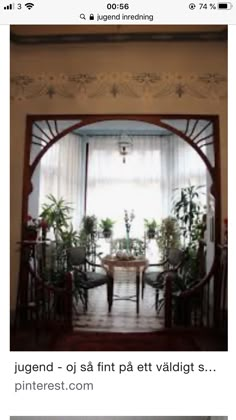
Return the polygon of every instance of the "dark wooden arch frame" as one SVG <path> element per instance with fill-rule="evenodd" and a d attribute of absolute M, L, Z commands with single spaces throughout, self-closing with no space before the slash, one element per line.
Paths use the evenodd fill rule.
<path fill-rule="evenodd" d="M 32 186 L 31 179 L 34 171 L 42 157 L 51 146 L 73 130 L 98 122 L 116 120 L 121 120 L 140 121 L 156 125 L 174 133 L 190 145 L 198 154 L 204 162 L 211 176 L 212 182 L 212 190 L 215 200 L 215 256 L 211 271 L 215 273 L 214 290 L 214 325 L 217 325 L 218 311 L 220 300 L 220 279 L 217 277 L 219 260 L 219 250 L 218 245 L 221 241 L 221 194 L 220 161 L 219 122 L 219 118 L 217 115 L 175 114 L 146 115 L 140 114 L 135 115 L 125 114 L 91 115 L 80 115 L 76 114 L 72 115 L 44 115 L 27 115 L 24 160 L 23 189 L 22 214 L 22 241 L 23 239 L 23 226 L 27 216 L 28 208 L 28 197 L 32 190 Z M 187 134 L 164 122 L 161 120 L 205 120 L 212 123 L 213 129 L 214 168 L 209 162 L 205 155 Z M 32 134 L 33 124 L 37 121 L 73 120 L 81 120 L 56 135 L 39 153 L 31 165 L 30 163 L 30 152 L 32 140 Z"/>

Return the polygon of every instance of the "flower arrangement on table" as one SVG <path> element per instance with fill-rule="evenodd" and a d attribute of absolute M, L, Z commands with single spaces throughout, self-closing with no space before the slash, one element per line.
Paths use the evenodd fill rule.
<path fill-rule="evenodd" d="M 123 238 L 118 238 L 112 241 L 111 245 L 112 255 L 116 255 L 118 259 L 134 259 L 145 255 L 145 248 L 146 248 L 145 244 L 143 240 L 138 238 L 130 238 L 129 241 L 130 251 L 129 255 L 126 250 L 127 243 L 127 239 L 125 237 Z"/>
<path fill-rule="evenodd" d="M 134 259 L 133 255 L 131 255 L 130 242 L 130 236 L 129 238 L 130 231 L 132 224 L 133 219 L 134 221 L 135 215 L 133 209 L 129 214 L 127 210 L 124 210 L 124 219 L 126 234 L 126 250 L 121 250 L 117 252 L 116 257 L 122 259 Z"/>
<path fill-rule="evenodd" d="M 132 222 L 133 221 L 135 217 L 134 210 L 131 210 L 130 215 L 127 210 L 124 210 L 124 217 L 126 232 L 127 233 L 129 234 L 131 228 Z"/>
<path fill-rule="evenodd" d="M 132 223 L 135 217 L 134 211 L 132 209 L 130 213 L 130 215 L 127 210 L 124 210 L 124 217 L 126 233 L 126 249 L 128 254 L 130 251 L 130 239 L 129 235 Z"/>

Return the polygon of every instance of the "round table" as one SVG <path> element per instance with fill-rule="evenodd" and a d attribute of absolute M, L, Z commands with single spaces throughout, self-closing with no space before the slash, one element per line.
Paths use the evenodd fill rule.
<path fill-rule="evenodd" d="M 140 290 L 140 286 L 141 276 L 144 270 L 148 265 L 148 260 L 143 257 L 136 257 L 135 259 L 129 260 L 125 259 L 123 260 L 116 257 L 107 256 L 102 259 L 102 264 L 109 274 L 111 278 L 112 286 L 112 303 L 114 299 L 119 300 L 130 300 L 136 302 L 136 309 L 137 315 L 139 312 Z M 114 288 L 114 272 L 115 268 L 119 268 L 128 269 L 130 268 L 135 269 L 136 275 L 136 295 L 132 296 L 118 297 L 114 296 L 113 290 Z"/>

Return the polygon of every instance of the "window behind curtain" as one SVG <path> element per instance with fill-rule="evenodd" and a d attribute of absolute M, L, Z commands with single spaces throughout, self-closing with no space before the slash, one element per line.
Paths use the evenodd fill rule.
<path fill-rule="evenodd" d="M 50 148 L 41 160 L 40 165 L 39 205 L 39 213 L 41 210 L 42 204 L 47 200 L 46 196 L 49 194 L 53 194 L 57 199 L 62 198 L 70 203 L 73 208 L 72 218 L 71 221 L 75 229 L 78 229 L 81 220 L 83 209 L 84 185 L 82 156 L 82 143 L 80 138 L 73 134 L 68 134 Z"/>
<path fill-rule="evenodd" d="M 100 219 L 109 217 L 115 221 L 114 236 L 121 237 L 125 236 L 124 217 L 124 212 L 125 208 L 129 212 L 133 209 L 135 213 L 135 218 L 132 225 L 131 232 L 131 236 L 142 236 L 144 229 L 144 218 L 157 218 L 161 216 L 160 174 L 161 175 L 159 142 L 154 138 L 150 137 L 146 139 L 133 139 L 133 149 L 126 159 L 126 163 L 124 163 L 119 152 L 118 143 L 118 138 L 114 136 L 109 138 L 100 136 L 90 141 L 89 148 L 88 180 L 87 185 L 87 214 L 95 214 Z"/>
<path fill-rule="evenodd" d="M 144 218 L 149 219 L 153 218 L 160 222 L 162 218 L 166 217 L 171 214 L 174 189 L 184 187 L 189 184 L 205 186 L 202 190 L 202 204 L 206 203 L 206 168 L 198 154 L 186 143 L 174 135 L 168 136 L 146 136 L 142 138 L 138 136 L 132 136 L 133 150 L 127 157 L 125 165 L 119 152 L 118 142 L 119 138 L 115 136 L 97 136 L 89 140 L 89 149 L 87 183 L 87 194 L 86 213 L 90 215 L 95 214 L 99 220 L 108 217 L 116 221 L 114 232 L 114 237 L 124 237 L 125 233 L 124 218 L 124 209 L 129 211 L 134 210 L 136 216 L 133 222 L 131 230 L 131 237 L 142 237 L 144 232 Z M 79 225 L 84 212 L 84 191 L 85 185 L 84 172 L 85 160 L 82 140 L 74 134 L 69 134 L 51 147 L 41 160 L 39 175 L 39 212 L 48 194 L 53 194 L 58 200 L 61 196 L 67 201 L 71 202 L 74 209 L 72 221 L 75 229 L 79 229 Z"/>
<path fill-rule="evenodd" d="M 142 237 L 144 232 L 144 218 L 153 218 L 158 221 L 171 214 L 174 189 L 185 187 L 190 183 L 194 185 L 204 185 L 202 197 L 203 205 L 206 201 L 206 168 L 200 157 L 187 143 L 175 136 L 161 136 L 132 137 L 133 143 L 133 150 L 127 157 L 124 165 L 118 146 L 118 137 L 97 136 L 89 141 L 88 175 L 87 184 L 87 200 L 86 211 L 88 215 L 94 214 L 100 219 L 109 217 L 115 221 L 114 237 L 123 237 L 125 233 L 124 220 L 124 208 L 129 211 L 134 210 L 136 216 L 133 222 L 131 230 L 131 237 Z"/>

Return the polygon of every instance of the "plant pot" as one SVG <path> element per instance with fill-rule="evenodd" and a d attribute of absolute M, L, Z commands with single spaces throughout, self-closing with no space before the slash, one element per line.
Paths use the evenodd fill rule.
<path fill-rule="evenodd" d="M 103 230 L 103 234 L 104 238 L 110 238 L 112 234 L 113 233 L 109 230 Z"/>
<path fill-rule="evenodd" d="M 155 237 L 155 231 L 153 231 L 151 230 L 147 232 L 148 239 L 154 239 Z"/>

